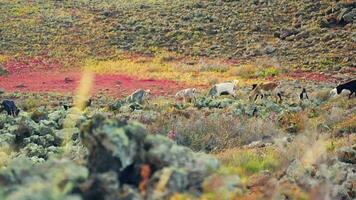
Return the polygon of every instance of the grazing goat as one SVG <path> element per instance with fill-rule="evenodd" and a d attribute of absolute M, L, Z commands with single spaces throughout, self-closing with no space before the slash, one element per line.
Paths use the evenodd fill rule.
<path fill-rule="evenodd" d="M 309 101 L 309 98 L 307 92 L 305 88 L 303 88 L 302 91 L 299 96 L 301 101 L 305 100 L 303 99 L 308 99 Z"/>
<path fill-rule="evenodd" d="M 183 100 L 185 102 L 195 102 L 196 100 L 196 88 L 186 88 L 188 89 L 181 90 L 177 92 L 175 96 L 176 100 Z"/>
<path fill-rule="evenodd" d="M 148 90 L 138 89 L 127 98 L 127 102 L 132 103 L 137 103 L 141 104 L 146 100 L 148 99 L 150 92 L 150 90 Z"/>
<path fill-rule="evenodd" d="M 64 104 L 62 105 L 65 110 L 67 110 L 71 108 L 73 106 L 71 105 Z"/>
<path fill-rule="evenodd" d="M 348 82 L 337 86 L 336 89 L 337 94 L 339 94 L 344 90 L 348 90 L 350 91 L 349 98 L 349 100 L 354 93 L 355 93 L 355 97 L 356 95 L 356 80 L 353 80 Z"/>
<path fill-rule="evenodd" d="M 84 104 L 85 108 L 88 107 L 90 107 L 92 104 L 92 99 L 91 98 L 87 100 L 87 102 L 86 100 Z"/>
<path fill-rule="evenodd" d="M 279 101 L 282 101 L 282 97 L 281 92 L 277 90 L 277 88 L 279 85 L 279 83 L 271 82 L 267 83 L 257 84 L 253 84 L 252 93 L 251 97 L 254 97 L 254 101 L 256 101 L 259 95 L 260 96 L 262 100 L 263 98 L 264 97 L 266 92 L 272 92 L 275 94 L 276 98 L 279 98 Z"/>
<path fill-rule="evenodd" d="M 228 82 L 216 84 L 210 89 L 209 94 L 210 96 L 214 97 L 224 95 L 230 95 L 236 98 L 236 93 L 238 81 L 236 80 L 232 81 L 234 82 Z"/>
<path fill-rule="evenodd" d="M 1 105 L 0 111 L 2 112 L 4 110 L 6 111 L 8 115 L 10 115 L 14 117 L 17 117 L 20 111 L 16 106 L 14 102 L 15 101 L 8 100 L 4 100 Z"/>
<path fill-rule="evenodd" d="M 92 104 L 92 100 L 90 97 L 89 99 L 85 101 L 83 105 L 84 107 L 84 109 L 91 106 Z M 67 110 L 73 107 L 73 104 L 61 104 L 64 109 Z"/>

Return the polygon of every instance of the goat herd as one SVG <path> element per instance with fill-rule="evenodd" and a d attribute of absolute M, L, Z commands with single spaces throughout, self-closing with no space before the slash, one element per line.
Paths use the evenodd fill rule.
<path fill-rule="evenodd" d="M 282 102 L 282 92 L 280 88 L 280 83 L 276 82 L 267 82 L 269 83 L 253 84 L 252 87 L 252 91 L 249 96 L 250 101 L 253 98 L 255 102 L 259 96 L 262 100 L 268 93 L 276 98 L 277 102 Z M 230 82 L 215 84 L 209 91 L 209 96 L 214 97 L 224 95 L 230 95 L 236 99 L 236 93 L 238 81 L 234 80 L 234 81 Z M 191 101 L 195 101 L 196 97 L 196 92 L 197 92 L 196 88 L 190 88 L 179 91 L 175 96 L 177 101 L 185 101 L 183 102 Z M 332 94 L 340 94 L 344 90 L 350 90 L 349 99 L 354 93 L 356 97 L 356 80 L 352 80 L 352 81 L 339 85 L 329 92 Z M 299 95 L 300 100 L 309 99 L 306 88 L 303 88 Z"/>
<path fill-rule="evenodd" d="M 252 91 L 250 94 L 249 99 L 251 100 L 253 98 L 255 102 L 259 96 L 262 100 L 268 93 L 276 98 L 277 102 L 282 101 L 282 93 L 280 89 L 280 84 L 277 82 L 267 82 L 269 83 L 253 84 L 252 87 Z M 235 81 L 216 84 L 210 89 L 208 95 L 211 97 L 215 97 L 223 95 L 230 95 L 236 99 L 236 94 L 238 81 Z M 197 92 L 196 88 L 187 88 L 176 93 L 175 98 L 177 102 L 194 102 L 196 99 Z M 335 95 L 340 94 L 344 90 L 349 90 L 349 100 L 354 93 L 356 98 L 356 80 L 353 80 L 346 83 L 338 85 L 338 86 L 329 92 Z M 130 102 L 142 103 L 147 100 L 150 93 L 150 90 L 139 89 L 130 95 L 125 101 Z M 0 106 L 0 112 L 6 110 L 7 114 L 16 117 L 20 111 L 12 100 L 3 100 Z M 307 92 L 305 88 L 303 88 L 299 96 L 300 100 L 309 99 Z M 86 102 L 86 106 L 91 106 L 91 98 Z M 68 109 L 68 105 L 63 105 L 64 109 Z"/>

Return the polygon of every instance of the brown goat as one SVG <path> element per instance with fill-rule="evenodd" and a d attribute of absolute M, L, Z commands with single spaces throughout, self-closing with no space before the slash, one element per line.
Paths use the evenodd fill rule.
<path fill-rule="evenodd" d="M 261 99 L 265 96 L 264 92 L 275 92 L 276 97 L 278 97 L 281 102 L 282 100 L 281 94 L 278 90 L 277 92 L 276 89 L 279 85 L 279 83 L 273 82 L 268 82 L 270 83 L 253 84 L 252 92 L 251 96 L 253 97 L 254 95 L 254 101 L 256 101 L 259 95 L 260 97 L 261 95 Z"/>

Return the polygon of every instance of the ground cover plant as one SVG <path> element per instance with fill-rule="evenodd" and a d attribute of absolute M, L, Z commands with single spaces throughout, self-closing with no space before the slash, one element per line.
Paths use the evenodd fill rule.
<path fill-rule="evenodd" d="M 356 129 L 356 100 L 346 89 L 339 94 L 334 89 L 338 85 L 355 79 L 355 30 L 356 2 L 347 0 L 336 1 L 284 0 L 220 0 L 216 1 L 204 0 L 140 0 L 18 1 L 0 0 L 0 199 L 85 199 L 137 199 L 207 200 L 256 199 L 355 199 Z M 275 90 L 264 89 L 257 91 L 266 82 L 279 85 Z M 179 94 L 194 96 L 188 100 L 178 98 L 177 92 L 188 88 Z M 220 96 L 212 95 L 217 88 L 222 91 Z M 7 103 L 2 100 L 13 101 L 17 109 Z M 300 95 L 304 88 L 309 97 Z M 275 99 L 277 93 L 282 99 Z"/>

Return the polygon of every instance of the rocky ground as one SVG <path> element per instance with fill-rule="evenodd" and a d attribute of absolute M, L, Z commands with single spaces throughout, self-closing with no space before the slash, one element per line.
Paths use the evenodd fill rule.
<path fill-rule="evenodd" d="M 299 102 L 294 90 L 301 90 L 301 83 L 293 81 L 283 81 L 284 101 L 278 104 L 271 98 L 253 103 L 248 98 L 249 88 L 243 88 L 238 91 L 238 100 L 227 97 L 215 99 L 206 98 L 203 91 L 194 104 L 176 104 L 172 99 L 165 97 L 152 97 L 149 104 L 142 105 L 129 103 L 109 97 L 95 96 L 93 104 L 78 115 L 75 107 L 65 110 L 60 104 L 72 104 L 72 97 L 60 95 L 48 95 L 46 100 L 42 94 L 18 94 L 8 93 L 2 94 L 4 98 L 15 99 L 21 110 L 19 117 L 14 118 L 3 113 L 0 118 L 1 164 L 0 180 L 2 196 L 11 199 L 102 199 L 195 199 L 201 198 L 216 199 L 218 195 L 224 194 L 223 199 L 257 198 L 268 199 L 328 199 L 355 199 L 355 149 L 352 145 L 355 141 L 355 99 L 348 100 L 346 96 L 333 97 L 329 94 L 332 84 L 308 85 L 310 101 Z M 206 152 L 210 155 L 195 152 Z"/>

